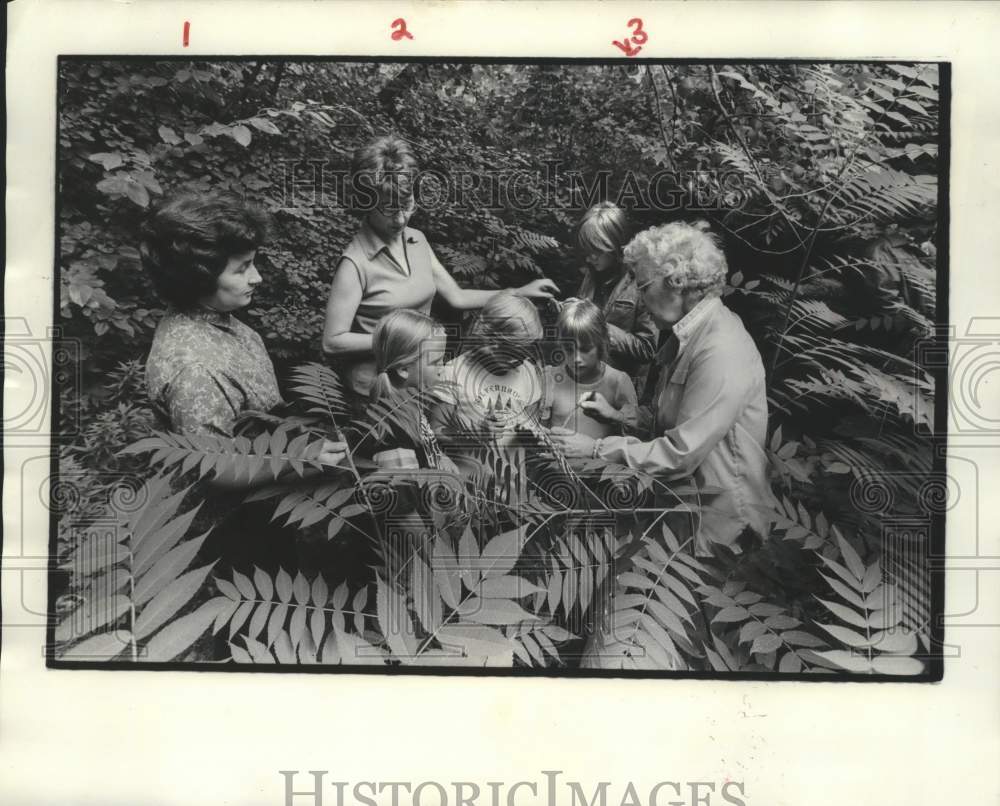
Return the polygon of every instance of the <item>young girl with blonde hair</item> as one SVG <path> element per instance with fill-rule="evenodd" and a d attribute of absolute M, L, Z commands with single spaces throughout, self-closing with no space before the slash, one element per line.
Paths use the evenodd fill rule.
<path fill-rule="evenodd" d="M 372 403 L 377 405 L 374 414 L 382 421 L 393 424 L 384 426 L 383 444 L 393 443 L 398 447 L 377 453 L 374 461 L 387 467 L 410 467 L 415 466 L 452 471 L 455 467 L 442 453 L 422 407 L 421 395 L 432 391 L 437 384 L 445 353 L 446 341 L 444 331 L 430 316 L 410 309 L 400 309 L 387 314 L 379 320 L 372 333 L 372 344 L 376 373 L 370 394 Z"/>
<path fill-rule="evenodd" d="M 556 325 L 560 349 L 565 350 L 565 362 L 560 366 L 545 367 L 545 395 L 542 424 L 567 429 L 597 438 L 624 433 L 625 428 L 635 425 L 637 414 L 636 390 L 628 375 L 606 363 L 608 351 L 608 327 L 603 313 L 594 303 L 584 300 L 575 300 L 562 305 Z M 598 393 L 606 399 L 613 410 L 609 418 L 599 420 L 589 416 L 582 404 L 595 398 Z"/>

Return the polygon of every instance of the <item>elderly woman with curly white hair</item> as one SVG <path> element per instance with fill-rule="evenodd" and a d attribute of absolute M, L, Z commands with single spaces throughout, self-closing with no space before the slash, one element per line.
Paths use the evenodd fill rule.
<path fill-rule="evenodd" d="M 592 457 L 646 471 L 666 480 L 692 476 L 701 488 L 716 488 L 703 507 L 695 545 L 696 554 L 708 554 L 710 542 L 732 546 L 748 528 L 764 535 L 767 523 L 766 509 L 772 500 L 766 474 L 765 440 L 767 424 L 765 373 L 759 350 L 739 319 L 720 299 L 727 271 L 726 260 L 713 235 L 685 223 L 671 223 L 641 232 L 624 248 L 626 268 L 633 273 L 645 305 L 659 328 L 671 334 L 655 357 L 651 374 L 652 404 L 650 430 L 645 441 L 634 436 L 612 436 L 598 439 L 553 428 L 553 439 L 571 456 Z M 621 416 L 600 394 L 593 394 L 580 401 L 581 409 L 597 420 L 612 421 Z"/>

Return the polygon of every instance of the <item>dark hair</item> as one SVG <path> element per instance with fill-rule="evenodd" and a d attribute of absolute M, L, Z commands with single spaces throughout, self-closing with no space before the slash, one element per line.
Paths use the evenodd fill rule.
<path fill-rule="evenodd" d="M 364 216 L 384 200 L 395 206 L 405 206 L 413 196 L 417 162 L 408 143 L 394 134 L 377 138 L 354 152 L 351 167 L 351 191 L 349 199 L 350 211 L 357 216 Z"/>
<path fill-rule="evenodd" d="M 232 257 L 260 247 L 267 240 L 270 229 L 270 218 L 264 210 L 245 201 L 235 194 L 182 192 L 166 199 L 149 217 L 143 225 L 140 251 L 142 262 L 158 293 L 164 300 L 182 309 L 193 307 L 199 299 L 215 292 L 218 278 Z"/>

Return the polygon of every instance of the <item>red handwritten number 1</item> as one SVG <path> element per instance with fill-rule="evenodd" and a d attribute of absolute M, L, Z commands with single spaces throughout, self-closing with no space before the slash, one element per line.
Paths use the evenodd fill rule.
<path fill-rule="evenodd" d="M 188 47 L 189 42 L 190 22 L 185 20 L 183 27 L 183 46 Z"/>
<path fill-rule="evenodd" d="M 645 44 L 648 40 L 648 35 L 644 30 L 641 18 L 633 18 L 628 21 L 627 26 L 633 28 L 634 34 L 630 37 L 626 37 L 624 42 L 613 40 L 612 44 L 622 50 L 627 57 L 632 57 L 638 54 L 641 50 L 641 45 Z"/>
<path fill-rule="evenodd" d="M 398 18 L 391 23 L 391 28 L 397 28 L 399 29 L 392 32 L 391 37 L 394 41 L 398 41 L 404 38 L 410 39 L 414 38 L 406 28 L 406 21 L 402 18 Z"/>

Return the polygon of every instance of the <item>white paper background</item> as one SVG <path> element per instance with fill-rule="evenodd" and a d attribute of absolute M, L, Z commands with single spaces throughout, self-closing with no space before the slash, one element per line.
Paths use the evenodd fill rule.
<path fill-rule="evenodd" d="M 1000 792 L 1000 573 L 997 510 L 989 492 L 1000 488 L 1000 439 L 974 436 L 953 441 L 949 461 L 976 462 L 979 496 L 965 494 L 949 518 L 949 542 L 980 557 L 953 563 L 947 584 L 948 643 L 961 647 L 940 685 L 711 682 L 52 671 L 43 668 L 43 628 L 29 610 L 44 609 L 44 563 L 49 529 L 37 490 L 48 469 L 45 440 L 8 440 L 5 447 L 3 612 L 5 624 L 0 672 L 0 801 L 7 804 L 284 804 L 282 770 L 329 769 L 328 780 L 542 781 L 541 769 L 562 770 L 590 792 L 599 780 L 611 781 L 609 803 L 618 804 L 630 779 L 643 792 L 658 781 L 744 781 L 748 805 L 996 803 Z M 6 317 L 24 317 L 36 337 L 51 324 L 57 54 L 208 54 L 618 56 L 610 41 L 626 33 L 625 21 L 639 15 L 649 36 L 642 57 L 761 57 L 941 59 L 953 61 L 951 322 L 962 337 L 972 317 L 999 316 L 998 148 L 1000 7 L 991 3 L 546 3 L 126 2 L 19 0 L 8 8 L 8 145 Z M 8 377 L 5 410 L 18 410 L 33 390 Z M 414 41 L 391 42 L 388 23 L 405 16 Z M 1000 403 L 996 374 L 981 385 L 982 403 Z M 190 48 L 180 47 L 183 20 L 192 22 Z M 517 803 L 544 803 L 523 792 Z"/>

